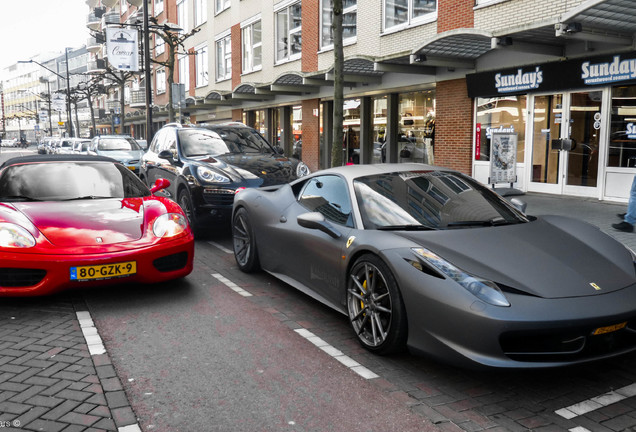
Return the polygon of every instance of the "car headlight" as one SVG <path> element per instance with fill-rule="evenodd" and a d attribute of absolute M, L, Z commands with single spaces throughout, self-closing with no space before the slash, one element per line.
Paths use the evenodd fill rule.
<path fill-rule="evenodd" d="M 168 213 L 158 217 L 153 224 L 153 232 L 155 236 L 162 238 L 175 236 L 185 231 L 188 225 L 186 219 L 183 215 L 176 213 Z"/>
<path fill-rule="evenodd" d="M 499 287 L 494 282 L 479 278 L 461 270 L 442 258 L 425 248 L 412 248 L 413 252 L 420 258 L 437 269 L 442 273 L 456 282 L 475 296 L 486 303 L 496 306 L 509 307 L 510 304 Z"/>
<path fill-rule="evenodd" d="M 231 179 L 217 172 L 206 167 L 201 167 L 200 165 L 197 169 L 198 176 L 203 180 L 207 182 L 214 183 L 229 183 Z"/>
<path fill-rule="evenodd" d="M 311 172 L 308 166 L 303 162 L 299 162 L 296 169 L 296 173 L 297 177 L 302 177 L 307 175 Z"/>
<path fill-rule="evenodd" d="M 36 242 L 32 234 L 22 227 L 18 225 L 10 223 L 0 223 L 0 247 L 4 247 L 27 248 L 35 246 Z"/>

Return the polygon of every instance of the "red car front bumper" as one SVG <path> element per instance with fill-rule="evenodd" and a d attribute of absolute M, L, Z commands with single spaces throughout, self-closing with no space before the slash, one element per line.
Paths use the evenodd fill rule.
<path fill-rule="evenodd" d="M 177 239 L 127 250 L 90 254 L 49 254 L 27 253 L 0 254 L 0 296 L 30 296 L 51 294 L 66 289 L 112 285 L 122 283 L 154 283 L 187 276 L 193 269 L 194 246 L 193 237 L 189 235 Z M 132 261 L 136 262 L 136 274 L 118 277 L 106 276 L 102 278 L 81 281 L 71 280 L 71 268 L 76 267 L 123 263 Z"/>

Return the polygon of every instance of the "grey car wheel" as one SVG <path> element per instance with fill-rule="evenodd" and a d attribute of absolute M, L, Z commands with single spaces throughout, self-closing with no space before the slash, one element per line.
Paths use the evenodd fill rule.
<path fill-rule="evenodd" d="M 407 324 L 405 308 L 395 279 L 387 265 L 378 256 L 367 254 L 357 259 L 350 271 L 347 292 L 347 309 L 351 325 L 363 347 L 377 354 L 388 354 L 402 351 L 406 345 L 407 335 Z"/>
<path fill-rule="evenodd" d="M 239 268 L 245 272 L 254 272 L 260 268 L 257 252 L 255 240 L 248 212 L 243 208 L 239 208 L 234 215 L 232 222 L 232 229 L 234 256 Z"/>

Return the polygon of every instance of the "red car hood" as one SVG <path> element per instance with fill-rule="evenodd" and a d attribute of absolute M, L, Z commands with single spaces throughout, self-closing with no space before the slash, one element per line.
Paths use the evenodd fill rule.
<path fill-rule="evenodd" d="M 52 244 L 62 247 L 73 247 L 105 245 L 138 240 L 143 234 L 145 228 L 143 198 L 130 198 L 128 199 L 105 199 L 58 202 L 36 202 L 14 203 L 15 208 L 29 218 L 32 222 Z"/>

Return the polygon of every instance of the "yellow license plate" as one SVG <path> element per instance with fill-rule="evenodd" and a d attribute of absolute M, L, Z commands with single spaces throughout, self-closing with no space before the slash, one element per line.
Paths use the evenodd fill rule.
<path fill-rule="evenodd" d="M 85 266 L 71 267 L 70 272 L 70 279 L 78 281 L 104 279 L 114 278 L 128 276 L 136 273 L 136 262 L 134 261 L 110 264 L 89 266 Z"/>
<path fill-rule="evenodd" d="M 127 166 L 128 169 L 134 171 L 136 170 L 136 167 L 134 166 Z"/>
<path fill-rule="evenodd" d="M 593 333 L 593 335 L 599 335 L 617 331 L 626 327 L 627 323 L 628 322 L 624 322 L 622 323 L 610 326 L 602 327 L 596 329 Z"/>

